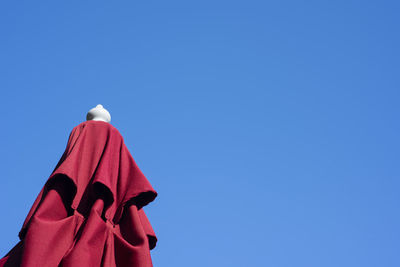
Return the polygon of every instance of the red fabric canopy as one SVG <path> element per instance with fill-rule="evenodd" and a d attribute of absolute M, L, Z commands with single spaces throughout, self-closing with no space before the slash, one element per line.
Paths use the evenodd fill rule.
<path fill-rule="evenodd" d="M 69 267 L 89 267 L 93 266 L 112 267 L 120 266 L 141 267 L 148 267 L 152 266 L 150 250 L 155 247 L 157 239 L 142 207 L 154 200 L 157 194 L 149 182 L 140 170 L 125 145 L 121 135 L 115 127 L 108 123 L 100 121 L 86 121 L 75 127 L 70 134 L 66 149 L 55 169 L 39 194 L 27 216 L 19 234 L 21 240 L 0 262 L 0 267 L 18 266 L 25 267 L 54 267 L 58 266 Z"/>

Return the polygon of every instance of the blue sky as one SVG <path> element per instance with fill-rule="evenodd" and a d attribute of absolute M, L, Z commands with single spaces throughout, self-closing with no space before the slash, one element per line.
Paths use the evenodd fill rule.
<path fill-rule="evenodd" d="M 32 203 L 61 156 L 72 128 L 84 120 L 87 110 L 101 103 L 111 112 L 113 125 L 119 129 L 139 166 L 159 193 L 158 198 L 145 209 L 160 241 L 152 253 L 154 266 L 195 267 L 200 266 L 347 267 L 400 267 L 400 195 L 399 140 L 400 52 L 398 1 L 204 1 L 70 1 L 66 3 L 51 1 L 1 1 L 0 6 L 0 98 L 2 125 L 0 136 L 1 187 L 0 253 L 4 254 L 18 241 L 17 234 Z"/>

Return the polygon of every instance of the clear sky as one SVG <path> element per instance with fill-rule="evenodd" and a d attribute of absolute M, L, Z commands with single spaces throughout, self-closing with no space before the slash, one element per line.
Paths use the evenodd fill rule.
<path fill-rule="evenodd" d="M 159 194 L 158 198 L 145 209 L 159 239 L 158 245 L 152 252 L 154 267 L 195 267 L 213 266 L 234 267 L 264 266 L 279 267 L 400 267 L 400 171 L 399 162 L 400 68 L 399 1 L 226 1 L 162 1 L 4 1 L 0 1 L 0 148 L 1 175 L 0 182 L 0 254 L 4 254 L 18 241 L 17 234 L 34 200 L 61 156 L 72 128 L 84 120 L 87 110 L 100 103 L 111 112 L 113 125 L 119 129 L 137 163 Z"/>

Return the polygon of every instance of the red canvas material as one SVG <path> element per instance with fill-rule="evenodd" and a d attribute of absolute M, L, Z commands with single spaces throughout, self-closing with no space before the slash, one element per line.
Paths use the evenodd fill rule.
<path fill-rule="evenodd" d="M 152 267 L 150 252 L 155 246 L 157 239 L 151 225 L 142 208 L 155 199 L 157 194 L 147 179 L 140 170 L 129 152 L 119 131 L 109 123 L 98 121 L 86 121 L 75 127 L 71 132 L 65 152 L 35 201 L 25 220 L 19 235 L 21 241 L 0 261 L 0 267 L 54 267 L 58 266 L 69 267 L 89 267 L 93 266 L 112 267 Z"/>

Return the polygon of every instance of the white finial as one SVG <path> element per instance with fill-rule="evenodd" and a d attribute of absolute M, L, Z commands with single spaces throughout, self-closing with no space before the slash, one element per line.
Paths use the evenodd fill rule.
<path fill-rule="evenodd" d="M 109 112 L 100 104 L 99 104 L 94 108 L 93 108 L 87 113 L 86 120 L 91 120 L 108 122 L 108 124 L 111 120 L 111 116 Z"/>

